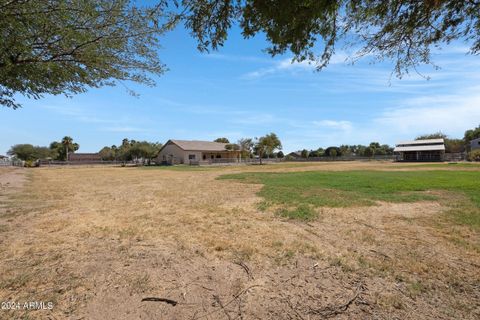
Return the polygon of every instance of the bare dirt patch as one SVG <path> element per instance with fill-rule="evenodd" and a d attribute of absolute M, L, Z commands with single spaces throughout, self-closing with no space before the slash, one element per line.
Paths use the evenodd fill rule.
<path fill-rule="evenodd" d="M 336 209 L 320 208 L 318 220 L 306 223 L 279 218 L 272 213 L 258 211 L 257 204 L 262 200 L 255 194 L 262 186 L 215 179 L 219 174 L 255 170 L 347 170 L 378 167 L 378 164 L 328 164 L 316 166 L 262 166 L 199 171 L 146 170 L 133 168 L 42 168 L 29 171 L 32 180 L 19 191 L 10 194 L 10 217 L 0 214 L 0 224 L 8 227 L 0 235 L 0 301 L 54 301 L 54 310 L 24 311 L 0 311 L 0 317 L 91 319 L 314 319 L 334 318 L 429 319 L 476 319 L 480 314 L 480 258 L 477 252 L 447 240 L 442 229 L 435 228 L 434 222 L 446 208 L 436 202 L 402 203 L 378 203 L 374 206 Z M 478 234 L 471 232 L 471 237 L 478 239 Z"/>

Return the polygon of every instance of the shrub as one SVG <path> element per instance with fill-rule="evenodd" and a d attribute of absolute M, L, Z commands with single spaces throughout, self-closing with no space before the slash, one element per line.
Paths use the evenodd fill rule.
<path fill-rule="evenodd" d="M 476 149 L 478 150 L 474 150 L 469 153 L 468 158 L 469 161 L 480 161 L 480 149 Z"/>
<path fill-rule="evenodd" d="M 308 221 L 313 220 L 318 216 L 316 211 L 310 206 L 303 204 L 300 205 L 292 209 L 281 208 L 276 211 L 277 214 L 281 216 L 286 218 L 293 219 Z"/>
<path fill-rule="evenodd" d="M 28 160 L 24 162 L 24 167 L 29 167 L 29 168 L 33 167 L 37 167 L 39 166 L 39 162 L 37 161 L 32 160 Z"/>

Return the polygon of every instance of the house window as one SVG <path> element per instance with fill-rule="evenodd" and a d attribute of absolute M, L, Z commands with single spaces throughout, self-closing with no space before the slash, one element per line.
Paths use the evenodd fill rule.
<path fill-rule="evenodd" d="M 221 156 L 222 155 L 218 154 L 217 153 L 216 158 L 221 158 Z"/>
<path fill-rule="evenodd" d="M 196 156 L 195 158 L 195 154 L 189 154 L 189 160 L 195 160 Z"/>

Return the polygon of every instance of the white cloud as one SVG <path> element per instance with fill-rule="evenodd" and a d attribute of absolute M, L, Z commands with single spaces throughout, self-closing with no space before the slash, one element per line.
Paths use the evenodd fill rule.
<path fill-rule="evenodd" d="M 300 61 L 302 62 L 295 61 L 291 58 L 284 59 L 275 61 L 275 65 L 271 67 L 259 69 L 245 74 L 240 78 L 250 80 L 261 78 L 265 76 L 283 72 L 313 71 L 314 71 L 316 67 L 314 62 L 306 61 Z M 340 52 L 331 57 L 329 64 L 330 65 L 346 63 L 348 56 L 345 52 Z"/>
<path fill-rule="evenodd" d="M 268 57 L 263 58 L 261 57 L 254 56 L 238 55 L 231 55 L 215 53 L 210 53 L 206 54 L 201 54 L 201 57 L 203 57 L 211 59 L 222 60 L 232 62 L 252 62 L 271 63 L 272 59 Z"/>
<path fill-rule="evenodd" d="M 385 110 L 380 116 L 374 119 L 374 123 L 391 132 L 395 132 L 402 136 L 409 135 L 412 139 L 415 135 L 440 131 L 453 136 L 461 137 L 464 131 L 480 124 L 480 92 L 480 87 L 474 87 L 462 93 L 450 95 L 446 95 L 424 96 L 416 98 L 407 99 L 397 107 Z"/>
<path fill-rule="evenodd" d="M 280 72 L 302 70 L 306 70 L 313 71 L 316 67 L 306 61 L 298 62 L 291 61 L 293 60 L 289 58 L 285 59 L 276 62 L 276 64 L 272 67 L 266 68 L 262 68 L 258 70 L 248 73 L 242 76 L 243 79 L 251 80 L 261 78 L 268 75 L 274 74 Z"/>
<path fill-rule="evenodd" d="M 324 127 L 326 128 L 339 130 L 346 131 L 351 131 L 352 129 L 352 124 L 350 121 L 342 120 L 339 121 L 335 120 L 322 120 L 318 121 L 314 121 L 312 122 L 315 126 L 320 127 Z"/>

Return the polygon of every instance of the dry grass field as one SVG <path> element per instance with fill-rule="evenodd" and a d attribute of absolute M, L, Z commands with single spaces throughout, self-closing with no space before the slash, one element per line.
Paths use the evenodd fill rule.
<path fill-rule="evenodd" d="M 418 201 L 374 201 L 374 203 L 315 207 L 315 218 L 306 220 L 288 218 L 278 214 L 278 205 L 263 207 L 262 184 L 218 177 L 223 175 L 250 172 L 329 172 L 366 171 L 399 172 L 447 171 L 480 173 L 480 165 L 416 165 L 373 162 L 316 163 L 234 167 L 200 168 L 178 167 L 164 168 L 79 167 L 22 169 L 0 168 L 0 301 L 35 301 L 54 302 L 51 310 L 0 310 L 0 319 L 327 319 L 480 319 L 480 231 L 476 225 L 457 222 L 452 217 L 455 205 L 466 202 L 466 194 L 452 190 L 423 190 Z M 334 189 L 316 188 L 308 191 L 309 198 L 326 194 L 341 197 Z M 474 182 L 468 192 L 477 192 Z"/>

